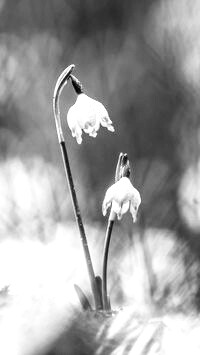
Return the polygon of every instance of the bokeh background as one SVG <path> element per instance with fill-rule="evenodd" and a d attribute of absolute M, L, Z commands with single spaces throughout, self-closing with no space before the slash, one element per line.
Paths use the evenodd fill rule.
<path fill-rule="evenodd" d="M 200 122 L 199 118 L 200 74 L 200 5 L 198 0 L 141 0 L 111 1 L 79 0 L 0 0 L 0 235 L 2 244 L 11 239 L 22 243 L 38 241 L 48 249 L 50 243 L 55 241 L 62 228 L 63 239 L 66 232 L 78 240 L 72 254 L 75 260 L 79 254 L 78 233 L 74 231 L 74 217 L 61 159 L 52 109 L 52 98 L 55 83 L 62 70 L 73 62 L 76 66 L 75 74 L 83 84 L 86 94 L 104 103 L 115 126 L 115 135 L 102 128 L 95 139 L 84 135 L 82 145 L 78 145 L 71 136 L 66 119 L 67 111 L 77 98 L 70 86 L 64 89 L 61 99 L 61 114 L 69 156 L 83 218 L 91 233 L 88 237 L 94 259 L 95 267 L 100 271 L 103 240 L 107 222 L 102 216 L 101 205 L 107 187 L 113 183 L 116 163 L 120 152 L 127 152 L 132 167 L 131 179 L 134 185 L 141 193 L 142 201 L 136 226 L 131 226 L 131 216 L 125 216 L 121 224 L 117 223 L 111 253 L 112 266 L 110 270 L 113 297 L 116 303 L 134 299 L 136 290 L 140 289 L 138 297 L 146 300 L 140 272 L 147 274 L 150 285 L 159 299 L 170 307 L 194 306 L 199 309 L 200 211 Z M 8 269 L 13 270 L 13 259 L 18 266 L 20 258 L 23 271 L 31 261 L 21 255 L 37 255 L 36 249 L 26 249 L 16 257 L 14 244 L 9 244 L 7 251 L 9 258 L 1 278 L 2 287 L 10 282 L 11 270 L 7 282 L 5 276 Z M 137 269 L 136 255 L 139 247 L 144 263 Z M 48 261 L 58 264 L 61 248 Z M 135 283 L 131 284 L 130 277 L 135 273 Z M 71 250 L 68 238 L 66 252 Z M 65 269 L 66 265 L 62 264 L 60 268 Z"/>
<path fill-rule="evenodd" d="M 132 167 L 132 178 L 142 195 L 142 212 L 145 217 L 145 222 L 150 226 L 175 228 L 182 236 L 188 233 L 197 244 L 200 225 L 199 216 L 198 180 L 199 172 L 199 136 L 198 95 L 199 62 L 198 51 L 199 7 L 197 1 L 190 5 L 188 1 L 182 0 L 179 5 L 172 1 L 108 1 L 50 1 L 21 1 L 12 2 L 1 0 L 0 57 L 1 73 L 0 77 L 1 127 L 0 132 L 2 175 L 10 174 L 12 179 L 15 170 L 20 174 L 34 175 L 34 181 L 38 180 L 37 174 L 48 177 L 54 198 L 59 200 L 59 191 L 53 192 L 62 188 L 62 184 L 48 170 L 49 164 L 58 171 L 62 178 L 62 168 L 52 112 L 52 94 L 57 77 L 66 66 L 72 63 L 76 64 L 76 74 L 83 84 L 87 94 L 103 102 L 107 108 L 116 130 L 115 135 L 101 130 L 96 140 L 85 136 L 84 143 L 79 147 L 71 137 L 66 122 L 67 110 L 75 100 L 75 96 L 71 89 L 66 89 L 62 95 L 61 110 L 64 128 L 74 175 L 83 198 L 82 202 L 90 219 L 102 221 L 100 205 L 107 186 L 112 182 L 117 158 L 120 151 L 128 153 Z M 57 203 L 57 210 L 62 210 L 62 200 Z M 6 179 L 9 186 L 9 193 L 12 200 L 11 183 Z"/>

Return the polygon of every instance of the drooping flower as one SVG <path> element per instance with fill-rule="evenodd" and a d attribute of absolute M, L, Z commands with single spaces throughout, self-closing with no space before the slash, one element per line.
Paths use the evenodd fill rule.
<path fill-rule="evenodd" d="M 114 128 L 110 119 L 108 113 L 103 104 L 91 98 L 84 93 L 80 93 L 77 97 L 75 104 L 71 106 L 68 112 L 67 117 L 68 124 L 72 134 L 72 136 L 76 138 L 78 144 L 82 144 L 82 131 L 88 134 L 92 137 L 97 137 L 97 132 L 101 126 L 106 127 L 109 131 L 114 132 Z"/>
<path fill-rule="evenodd" d="M 116 213 L 119 220 L 121 219 L 123 214 L 124 214 L 129 210 L 132 215 L 133 221 L 134 222 L 136 222 L 136 218 L 138 209 L 141 202 L 141 199 L 139 191 L 131 184 L 130 180 L 126 177 L 122 177 L 122 178 L 110 187 L 108 189 L 105 195 L 105 196 L 102 207 L 102 211 L 104 216 L 105 216 L 109 207 L 112 206 L 112 211 Z"/>

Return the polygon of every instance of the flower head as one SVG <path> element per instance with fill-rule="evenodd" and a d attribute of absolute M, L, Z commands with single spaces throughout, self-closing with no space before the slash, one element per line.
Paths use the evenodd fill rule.
<path fill-rule="evenodd" d="M 102 211 L 104 216 L 106 215 L 108 207 L 109 208 L 112 204 L 112 211 L 116 213 L 119 220 L 121 219 L 123 214 L 125 214 L 130 208 L 130 214 L 131 212 L 133 218 L 133 222 L 135 222 L 138 209 L 141 202 L 141 199 L 139 191 L 131 184 L 130 180 L 126 177 L 122 177 L 122 178 L 110 187 L 108 189 L 105 195 L 105 196 L 102 207 Z"/>
<path fill-rule="evenodd" d="M 69 127 L 72 133 L 72 136 L 76 138 L 78 144 L 82 144 L 82 131 L 89 134 L 92 138 L 97 136 L 97 132 L 101 126 L 106 127 L 109 131 L 114 132 L 114 128 L 110 119 L 107 111 L 103 105 L 99 102 L 91 98 L 84 93 L 80 93 L 77 98 L 75 103 L 69 110 L 67 115 L 67 119 Z"/>

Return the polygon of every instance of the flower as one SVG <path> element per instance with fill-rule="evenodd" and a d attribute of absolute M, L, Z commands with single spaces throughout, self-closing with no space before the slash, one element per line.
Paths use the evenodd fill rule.
<path fill-rule="evenodd" d="M 112 204 L 112 208 L 111 210 L 116 213 L 119 220 L 121 219 L 123 214 L 125 214 L 130 208 L 130 213 L 132 214 L 133 222 L 136 222 L 136 217 L 139 206 L 141 202 L 141 199 L 139 191 L 131 184 L 130 180 L 126 177 L 122 177 L 122 178 L 110 187 L 108 189 L 105 195 L 105 196 L 102 207 L 102 212 L 105 217 L 107 210 Z"/>
<path fill-rule="evenodd" d="M 67 116 L 67 121 L 70 129 L 72 133 L 72 136 L 76 138 L 78 144 L 82 144 L 82 130 L 87 133 L 92 137 L 97 137 L 97 132 L 100 127 L 100 123 L 104 127 L 106 127 L 109 131 L 114 132 L 114 128 L 110 119 L 107 111 L 103 105 L 99 102 L 91 98 L 84 93 L 80 93 L 78 96 L 76 101 L 74 105 L 70 107 Z"/>

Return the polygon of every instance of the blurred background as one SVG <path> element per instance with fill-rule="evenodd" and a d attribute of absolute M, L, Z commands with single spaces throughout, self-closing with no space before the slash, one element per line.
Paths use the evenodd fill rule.
<path fill-rule="evenodd" d="M 131 180 L 141 194 L 142 200 L 136 227 L 131 225 L 131 216 L 125 216 L 121 224 L 117 223 L 111 249 L 112 266 L 110 272 L 116 303 L 135 298 L 135 287 L 130 284 L 131 266 L 135 257 L 131 254 L 139 244 L 145 264 L 139 269 L 150 270 L 148 276 L 151 286 L 159 299 L 171 306 L 191 305 L 200 308 L 200 287 L 199 276 L 200 244 L 200 124 L 199 116 L 200 90 L 200 1 L 179 0 L 128 0 L 124 1 L 66 0 L 0 0 L 0 233 L 2 243 L 9 239 L 20 241 L 39 241 L 45 245 L 54 240 L 59 225 L 67 231 L 74 222 L 73 212 L 64 174 L 52 109 L 52 98 L 55 83 L 62 70 L 73 62 L 76 66 L 74 73 L 83 84 L 86 94 L 104 103 L 115 126 L 115 135 L 102 128 L 95 139 L 85 135 L 81 146 L 72 138 L 66 120 L 67 111 L 77 97 L 69 85 L 64 89 L 61 99 L 61 116 L 71 165 L 84 222 L 93 230 L 88 238 L 97 268 L 100 268 L 104 233 L 106 228 L 106 221 L 102 216 L 101 207 L 106 189 L 113 183 L 116 164 L 120 152 L 128 153 L 132 169 Z M 115 289 L 116 285 L 116 268 L 121 276 L 120 291 Z M 140 283 L 137 266 L 133 267 Z M 138 299 L 144 293 L 143 284 Z M 73 228 L 73 238 L 78 238 Z"/>

